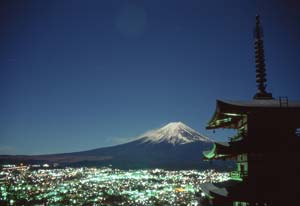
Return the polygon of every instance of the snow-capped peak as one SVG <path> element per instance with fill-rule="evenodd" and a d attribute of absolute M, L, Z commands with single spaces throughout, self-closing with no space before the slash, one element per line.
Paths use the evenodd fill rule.
<path fill-rule="evenodd" d="M 210 142 L 209 138 L 206 137 L 198 133 L 198 132 L 181 122 L 171 122 L 161 128 L 147 132 L 141 136 L 140 136 L 139 140 L 140 138 L 143 142 L 152 143 L 157 143 L 166 142 L 174 145 L 177 144 L 184 144 L 193 142 L 198 141 Z"/>

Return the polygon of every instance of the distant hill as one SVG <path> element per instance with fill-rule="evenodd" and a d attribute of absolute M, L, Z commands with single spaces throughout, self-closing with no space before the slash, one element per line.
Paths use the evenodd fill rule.
<path fill-rule="evenodd" d="M 26 156 L 16 155 L 18 156 L 4 155 L 0 155 L 0 163 L 29 163 L 34 164 L 51 163 L 57 163 L 62 166 L 94 166 L 98 167 L 103 166 L 111 166 L 116 168 L 125 169 L 153 168 L 176 169 L 204 169 L 213 168 L 224 169 L 228 167 L 228 162 L 218 161 L 212 164 L 202 160 L 202 151 L 209 149 L 212 145 L 212 141 L 208 138 L 200 134 L 195 130 L 180 122 L 172 122 L 159 129 L 147 132 L 134 140 L 127 143 L 109 147 L 95 149 L 86 151 L 70 153 L 45 155 Z"/>

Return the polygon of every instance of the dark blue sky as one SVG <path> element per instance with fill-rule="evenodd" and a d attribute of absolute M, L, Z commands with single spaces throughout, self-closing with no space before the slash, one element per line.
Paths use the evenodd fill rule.
<path fill-rule="evenodd" d="M 117 144 L 151 129 L 156 128 L 173 121 L 182 121 L 200 132 L 219 139 L 226 133 L 221 130 L 215 136 L 204 128 L 214 112 L 216 99 L 250 100 L 256 92 L 253 38 L 255 15 L 260 13 L 264 30 L 268 84 L 268 89 L 276 97 L 286 95 L 291 99 L 300 99 L 300 57 L 300 6 L 294 0 L 270 1 L 237 1 L 168 0 L 128 1 L 122 0 L 80 1 L 76 0 L 22 1 L 2 1 L 0 12 L 0 96 L 0 154 L 35 154 L 77 151 Z"/>

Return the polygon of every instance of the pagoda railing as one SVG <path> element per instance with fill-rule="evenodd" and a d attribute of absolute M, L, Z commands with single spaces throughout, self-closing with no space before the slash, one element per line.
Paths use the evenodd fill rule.
<path fill-rule="evenodd" d="M 230 142 L 231 141 L 237 141 L 241 140 L 245 138 L 246 134 L 245 130 L 242 130 L 238 132 L 239 133 L 231 137 L 229 137 Z"/>
<path fill-rule="evenodd" d="M 237 134 L 237 135 L 230 137 L 229 136 L 230 141 L 238 141 L 243 139 L 243 135 L 241 134 Z"/>
<path fill-rule="evenodd" d="M 248 176 L 248 172 L 243 171 L 245 172 L 235 171 L 231 171 L 229 175 L 230 178 L 232 179 L 239 180 L 243 180 L 241 179 L 245 177 Z"/>

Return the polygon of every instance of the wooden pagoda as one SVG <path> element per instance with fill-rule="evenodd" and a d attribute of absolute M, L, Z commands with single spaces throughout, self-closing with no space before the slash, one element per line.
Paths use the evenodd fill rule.
<path fill-rule="evenodd" d="M 288 101 L 287 97 L 274 99 L 271 93 L 266 92 L 266 72 L 264 58 L 264 52 L 262 30 L 260 24 L 259 16 L 256 16 L 255 41 L 256 79 L 258 91 L 251 101 L 225 101 L 217 100 L 216 110 L 212 118 L 208 124 L 207 129 L 229 128 L 237 130 L 237 134 L 230 138 L 230 142 L 215 142 L 212 149 L 204 152 L 204 158 L 209 160 L 218 159 L 228 159 L 236 161 L 236 171 L 230 172 L 230 180 L 222 183 L 207 183 L 201 185 L 202 193 L 200 205 L 204 206 L 208 205 L 223 206 L 255 206 L 300 205 L 300 106 L 300 102 Z"/>

